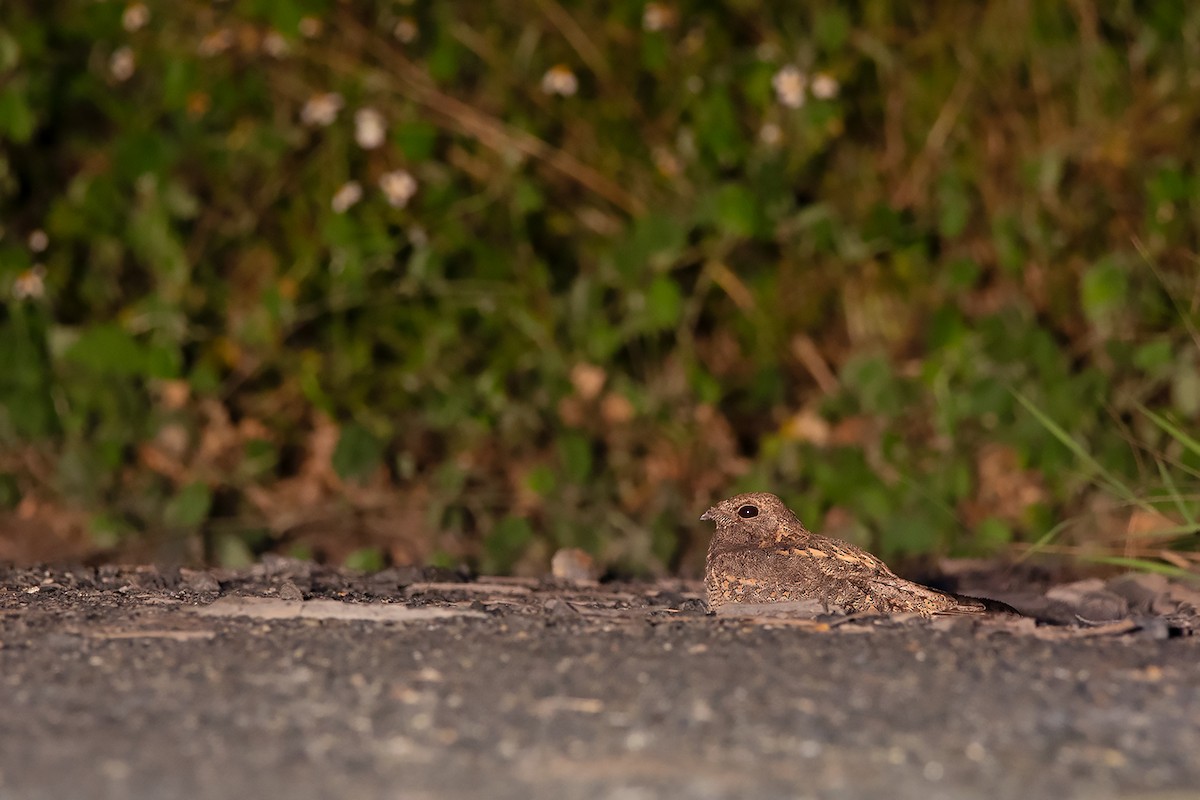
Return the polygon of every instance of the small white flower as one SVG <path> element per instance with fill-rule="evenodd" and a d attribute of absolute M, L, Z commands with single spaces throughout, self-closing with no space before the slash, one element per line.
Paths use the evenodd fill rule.
<path fill-rule="evenodd" d="M 417 181 L 408 171 L 401 169 L 384 173 L 379 179 L 379 186 L 385 195 L 389 204 L 396 208 L 404 208 L 417 191 L 418 185 Z"/>
<path fill-rule="evenodd" d="M 262 42 L 262 48 L 265 53 L 276 59 L 284 57 L 289 51 L 290 47 L 285 37 L 277 31 L 271 30 L 264 35 Z"/>
<path fill-rule="evenodd" d="M 313 39 L 321 35 L 323 28 L 323 23 L 319 18 L 312 16 L 305 16 L 298 22 L 298 30 L 303 37 Z"/>
<path fill-rule="evenodd" d="M 673 26 L 675 22 L 675 11 L 662 3 L 650 2 L 645 6 L 642 21 L 643 29 L 649 32 L 658 32 Z"/>
<path fill-rule="evenodd" d="M 28 240 L 28 247 L 34 253 L 40 253 L 46 250 L 48 246 L 48 236 L 43 229 L 36 229 L 30 233 Z"/>
<path fill-rule="evenodd" d="M 349 181 L 342 185 L 335 193 L 331 201 L 331 207 L 334 212 L 340 214 L 344 213 L 361 200 L 363 195 L 363 190 L 361 185 L 356 181 Z"/>
<path fill-rule="evenodd" d="M 555 94 L 566 97 L 573 96 L 578 91 L 578 80 L 574 73 L 565 65 L 559 64 L 548 70 L 542 78 L 541 87 L 543 92 L 547 94 Z"/>
<path fill-rule="evenodd" d="M 404 16 L 397 21 L 393 29 L 393 34 L 396 39 L 402 43 L 408 44 L 416 40 L 419 34 L 419 30 L 416 21 L 410 16 Z"/>
<path fill-rule="evenodd" d="M 840 88 L 838 81 L 831 75 L 825 72 L 821 72 L 814 76 L 811 85 L 811 92 L 814 97 L 821 100 L 827 100 L 832 99 L 837 96 Z"/>
<path fill-rule="evenodd" d="M 792 64 L 780 69 L 772 78 L 772 85 L 775 91 L 778 102 L 786 107 L 795 109 L 803 106 L 805 102 L 805 92 L 808 81 L 807 76 Z"/>
<path fill-rule="evenodd" d="M 128 80 L 134 73 L 136 69 L 136 63 L 135 56 L 131 48 L 127 46 L 122 46 L 112 53 L 109 62 L 109 72 L 114 79 L 120 82 Z"/>
<path fill-rule="evenodd" d="M 355 123 L 355 139 L 359 146 L 368 150 L 375 149 L 383 143 L 386 132 L 386 125 L 383 115 L 376 109 L 369 107 L 365 107 L 356 111 L 354 119 Z"/>
<path fill-rule="evenodd" d="M 301 122 L 311 127 L 325 127 L 331 124 L 337 117 L 344 104 L 341 94 L 331 92 L 315 94 L 307 101 L 301 111 Z"/>
<path fill-rule="evenodd" d="M 149 22 L 150 14 L 148 7 L 143 3 L 137 2 L 127 6 L 122 15 L 122 25 L 127 32 L 135 32 L 141 29 Z"/>
<path fill-rule="evenodd" d="M 759 133 L 759 138 L 762 143 L 770 147 L 778 145 L 782 140 L 782 130 L 778 124 L 771 122 L 767 122 L 761 127 Z"/>
<path fill-rule="evenodd" d="M 229 49 L 234 43 L 234 32 L 228 28 L 222 28 L 211 32 L 204 36 L 197 47 L 198 54 L 204 57 L 209 57 L 217 55 Z"/>
<path fill-rule="evenodd" d="M 45 269 L 43 265 L 39 264 L 23 271 L 15 278 L 12 287 L 13 297 L 18 300 L 33 299 L 39 299 L 44 296 L 45 290 Z"/>

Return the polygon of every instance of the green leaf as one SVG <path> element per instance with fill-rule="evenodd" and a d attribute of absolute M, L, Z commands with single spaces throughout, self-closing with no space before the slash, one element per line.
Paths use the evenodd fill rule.
<path fill-rule="evenodd" d="M 1172 364 L 1174 360 L 1172 343 L 1167 338 L 1163 338 L 1138 346 L 1133 355 L 1133 362 L 1136 367 L 1144 371 L 1153 373 L 1163 369 Z"/>
<path fill-rule="evenodd" d="M 164 511 L 164 523 L 171 528 L 196 528 L 208 518 L 212 500 L 212 492 L 208 485 L 200 481 L 196 481 L 185 486 L 169 501 Z"/>
<path fill-rule="evenodd" d="M 122 129 L 123 133 L 113 144 L 113 162 L 119 177 L 154 191 L 153 182 L 160 176 L 168 173 L 174 149 L 178 143 L 163 136 L 157 131 Z M 129 233 L 136 236 L 137 231 L 135 226 Z"/>
<path fill-rule="evenodd" d="M 719 229 L 728 235 L 736 237 L 753 237 L 759 229 L 761 212 L 756 199 L 745 186 L 730 183 L 720 188 L 713 197 L 713 218 Z"/>
<path fill-rule="evenodd" d="M 648 317 L 651 327 L 656 330 L 671 329 L 677 325 L 683 310 L 683 296 L 676 282 L 667 276 L 658 276 L 651 285 L 646 297 Z"/>
<path fill-rule="evenodd" d="M 558 441 L 559 457 L 568 480 L 574 483 L 581 483 L 588 479 L 592 472 L 593 460 L 592 446 L 590 440 L 582 434 L 572 432 L 568 432 L 561 435 Z"/>
<path fill-rule="evenodd" d="M 459 557 L 449 552 L 442 550 L 436 550 L 430 554 L 427 560 L 429 566 L 444 569 L 453 569 L 461 563 Z"/>
<path fill-rule="evenodd" d="M 374 547 L 367 547 L 354 550 L 345 557 L 343 564 L 346 568 L 364 572 L 378 572 L 386 567 L 386 562 L 383 555 L 379 549 Z"/>
<path fill-rule="evenodd" d="M 32 109 L 29 105 L 19 83 L 15 82 L 0 90 L 0 140 L 7 139 L 19 144 L 29 141 L 35 128 L 36 120 Z"/>
<path fill-rule="evenodd" d="M 435 28 L 446 31 L 438 36 L 433 48 L 425 59 L 425 65 L 433 79 L 438 82 L 448 82 L 456 78 L 460 67 L 460 60 L 463 54 L 463 49 L 455 37 L 449 33 L 450 24 L 435 26 Z M 447 24 L 453 20 L 446 19 Z"/>
<path fill-rule="evenodd" d="M 667 41 L 661 33 L 656 32 L 649 35 L 643 36 L 641 42 L 641 65 L 648 72 L 657 73 L 667 68 L 670 62 L 671 50 Z"/>
<path fill-rule="evenodd" d="M 884 356 L 864 354 L 851 357 L 842 367 L 841 376 L 846 388 L 854 393 L 864 411 L 891 416 L 899 411 L 901 398 L 897 391 L 897 380 L 888 361 Z"/>
<path fill-rule="evenodd" d="M 936 549 L 940 538 L 938 527 L 926 515 L 902 512 L 890 516 L 882 522 L 881 541 L 888 550 L 898 553 L 927 553 Z"/>
<path fill-rule="evenodd" d="M 1183 170 L 1179 168 L 1178 164 L 1173 164 L 1159 169 L 1146 183 L 1147 198 L 1151 212 L 1166 203 L 1173 203 L 1187 198 L 1189 193 L 1189 182 Z"/>
<path fill-rule="evenodd" d="M 966 227 L 969 220 L 971 209 L 971 201 L 966 188 L 960 180 L 948 178 L 941 181 L 938 190 L 939 214 L 939 234 L 945 238 L 955 238 L 962 234 Z"/>
<path fill-rule="evenodd" d="M 191 60 L 173 59 L 167 64 L 162 75 L 162 98 L 166 106 L 177 111 L 186 112 L 187 102 L 197 83 L 197 63 Z"/>
<path fill-rule="evenodd" d="M 617 266 L 626 277 L 639 278 L 649 269 L 663 269 L 672 265 L 679 257 L 686 243 L 686 229 L 679 220 L 668 214 L 651 213 L 634 221 L 627 238 L 615 248 L 613 256 Z"/>
<path fill-rule="evenodd" d="M 232 534 L 224 534 L 217 536 L 214 542 L 215 559 L 219 565 L 228 568 L 245 568 L 251 566 L 255 560 L 253 552 L 247 542 L 239 536 Z"/>
<path fill-rule="evenodd" d="M 50 436 L 59 429 L 60 421 L 52 399 L 55 381 L 47 352 L 47 321 L 41 312 L 31 308 L 21 307 L 14 309 L 10 307 L 8 320 L 0 320 L 0 363 L 5 366 L 0 372 L 0 438 L 13 434 L 35 437 Z"/>
<path fill-rule="evenodd" d="M 521 180 L 516 185 L 513 195 L 513 204 L 519 214 L 526 215 L 541 211 L 545 205 L 545 197 L 532 181 Z"/>
<path fill-rule="evenodd" d="M 851 21 L 847 13 L 840 8 L 833 7 L 824 9 L 817 13 L 814 23 L 814 37 L 825 52 L 834 53 L 842 49 L 849 36 L 851 29 Z"/>
<path fill-rule="evenodd" d="M 485 571 L 499 573 L 507 573 L 523 553 L 525 548 L 533 538 L 534 534 L 529 522 L 523 518 L 509 515 L 500 521 L 484 539 L 485 557 Z"/>
<path fill-rule="evenodd" d="M 364 427 L 356 423 L 350 423 L 343 427 L 331 460 L 335 472 L 343 479 L 356 479 L 368 476 L 378 467 L 381 462 L 384 450 L 383 444 Z"/>
<path fill-rule="evenodd" d="M 982 521 L 974 531 L 974 542 L 979 549 L 986 552 L 994 552 L 1011 543 L 1013 539 L 1013 532 L 1007 523 L 995 517 L 988 517 Z"/>
<path fill-rule="evenodd" d="M 1026 246 L 1022 236 L 1019 222 L 1013 215 L 1000 215 L 994 218 L 992 229 L 993 240 L 1000 266 L 1010 275 L 1019 275 L 1024 268 L 1027 259 Z"/>
<path fill-rule="evenodd" d="M 1104 318 L 1117 308 L 1124 305 L 1128 300 L 1128 281 L 1125 269 L 1113 258 L 1106 258 L 1093 265 L 1083 276 L 1081 287 L 1081 301 L 1085 312 L 1093 321 Z"/>
<path fill-rule="evenodd" d="M 681 221 L 673 215 L 665 213 L 650 213 L 638 219 L 635 224 L 632 236 L 639 249 L 646 253 L 647 259 L 653 266 L 663 267 L 671 264 L 677 260 L 686 244 L 687 232 Z"/>
<path fill-rule="evenodd" d="M 539 465 L 530 471 L 526 479 L 526 485 L 530 491 L 541 496 L 547 495 L 554 491 L 557 484 L 557 478 L 555 472 L 549 466 L 543 465 Z"/>
<path fill-rule="evenodd" d="M 286 550 L 286 555 L 290 558 L 302 561 L 311 561 L 315 560 L 315 554 L 311 545 L 303 543 L 296 543 L 289 546 Z"/>
<path fill-rule="evenodd" d="M 432 157 L 437 143 L 438 131 L 437 127 L 430 123 L 422 121 L 412 121 L 396 126 L 391 133 L 391 138 L 404 155 L 407 160 L 414 163 L 425 161 Z"/>
<path fill-rule="evenodd" d="M 958 344 L 971 328 L 957 307 L 948 305 L 935 310 L 928 321 L 928 339 L 929 347 L 935 351 Z"/>
<path fill-rule="evenodd" d="M 269 478 L 276 468 L 279 458 L 278 446 L 273 442 L 263 439 L 249 439 L 244 443 L 242 460 L 237 470 L 238 478 L 242 480 L 253 480 L 263 478 Z"/>
<path fill-rule="evenodd" d="M 673 561 L 682 544 L 676 526 L 671 520 L 659 518 L 651 528 L 651 536 L 650 547 L 652 555 L 659 565 L 669 564 Z M 661 565 L 658 569 L 662 569 Z"/>
<path fill-rule="evenodd" d="M 180 364 L 178 351 L 163 345 L 154 346 L 143 344 L 128 332 L 113 324 L 99 324 L 84 331 L 63 353 L 63 359 L 95 372 L 112 376 L 130 376 L 160 378 L 173 378 L 178 376 Z"/>
<path fill-rule="evenodd" d="M 249 14 L 259 17 L 269 22 L 275 29 L 296 35 L 301 20 L 310 10 L 307 3 L 290 0 L 247 0 L 246 9 Z"/>
<path fill-rule="evenodd" d="M 300 358 L 297 382 L 306 399 L 315 407 L 328 413 L 332 413 L 334 404 L 324 389 L 322 383 L 322 373 L 324 369 L 324 360 L 321 354 L 313 350 L 306 350 L 301 353 Z"/>
<path fill-rule="evenodd" d="M 969 289 L 976 285 L 982 273 L 982 268 L 977 261 L 969 258 L 955 258 L 945 266 L 945 277 L 948 288 L 955 290 L 962 290 Z"/>
<path fill-rule="evenodd" d="M 740 129 L 738 114 L 727 92 L 723 88 L 717 87 L 705 94 L 697 103 L 695 110 L 695 129 L 700 143 L 718 163 L 727 165 L 735 163 L 746 146 L 745 141 Z"/>
<path fill-rule="evenodd" d="M 123 541 L 135 535 L 137 531 L 131 524 L 119 515 L 111 512 L 102 512 L 89 519 L 88 529 L 92 543 L 99 548 L 108 549 L 116 547 Z"/>

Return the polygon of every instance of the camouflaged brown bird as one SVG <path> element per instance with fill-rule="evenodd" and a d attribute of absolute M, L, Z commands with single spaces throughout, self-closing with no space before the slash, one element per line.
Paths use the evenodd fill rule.
<path fill-rule="evenodd" d="M 830 612 L 861 613 L 977 614 L 993 610 L 1008 610 L 1003 604 L 944 593 L 898 577 L 880 559 L 849 543 L 811 533 L 788 507 L 774 494 L 758 492 L 737 495 L 709 509 L 700 519 L 713 521 L 717 526 L 707 554 L 705 582 L 710 610 L 731 603 L 759 604 L 814 600 Z"/>

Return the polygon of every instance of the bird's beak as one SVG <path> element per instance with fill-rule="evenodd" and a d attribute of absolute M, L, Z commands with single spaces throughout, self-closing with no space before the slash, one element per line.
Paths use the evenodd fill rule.
<path fill-rule="evenodd" d="M 716 508 L 714 507 L 707 510 L 700 518 L 701 521 L 710 521 L 715 519 L 714 511 L 715 513 Z"/>

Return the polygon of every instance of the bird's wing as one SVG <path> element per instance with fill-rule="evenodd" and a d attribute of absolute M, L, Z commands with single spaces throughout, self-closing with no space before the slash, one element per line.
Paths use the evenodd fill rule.
<path fill-rule="evenodd" d="M 823 576 L 828 582 L 826 592 L 831 603 L 873 608 L 879 611 L 915 611 L 926 614 L 939 613 L 978 613 L 985 610 L 984 605 L 972 599 L 960 598 L 901 578 L 891 571 L 881 559 L 859 548 L 837 540 L 810 534 L 803 538 L 771 545 L 772 552 L 787 564 L 787 571 L 796 574 Z"/>
<path fill-rule="evenodd" d="M 809 569 L 831 577 L 846 580 L 865 580 L 874 581 L 898 579 L 880 559 L 856 547 L 825 537 L 810 534 L 802 539 L 786 540 L 772 545 L 771 549 L 777 555 L 788 559 L 803 560 Z"/>

